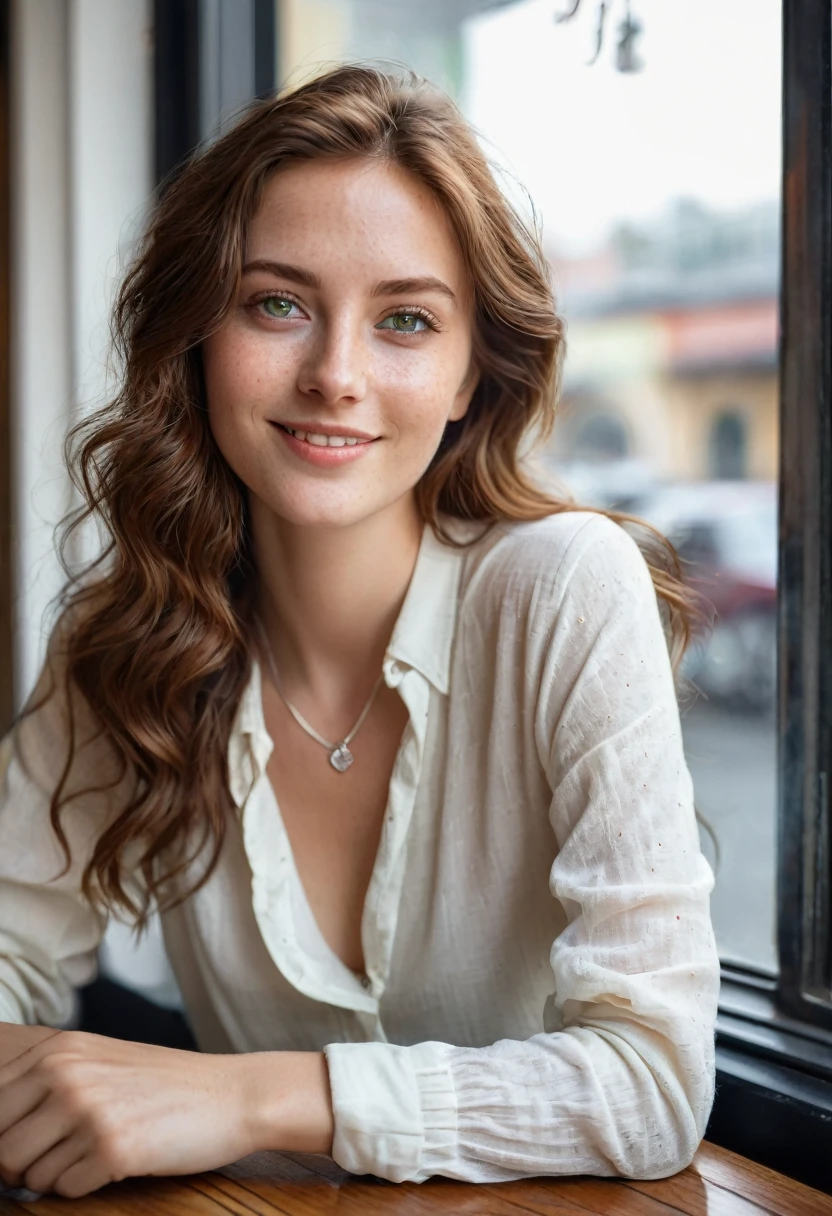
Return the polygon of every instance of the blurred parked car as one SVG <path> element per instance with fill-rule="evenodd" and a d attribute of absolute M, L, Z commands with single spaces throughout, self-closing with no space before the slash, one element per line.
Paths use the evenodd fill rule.
<path fill-rule="evenodd" d="M 711 482 L 661 487 L 628 503 L 627 510 L 655 525 L 670 538 L 685 563 L 690 583 L 714 605 L 713 632 L 693 643 L 683 671 L 711 700 L 762 714 L 774 708 L 776 689 L 777 514 L 776 486 L 772 483 L 734 482 Z"/>

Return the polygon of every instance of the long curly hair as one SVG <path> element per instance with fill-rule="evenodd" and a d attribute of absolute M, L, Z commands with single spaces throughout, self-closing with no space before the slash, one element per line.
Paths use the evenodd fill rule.
<path fill-rule="evenodd" d="M 251 668 L 251 628 L 246 628 L 257 575 L 251 555 L 245 489 L 221 457 L 208 425 L 200 344 L 224 322 L 238 294 L 247 228 L 268 177 L 290 163 L 327 157 L 369 157 L 396 163 L 429 187 L 448 215 L 473 285 L 475 304 L 474 356 L 481 376 L 466 416 L 450 424 L 416 491 L 418 509 L 439 538 L 454 545 L 442 517 L 484 522 L 530 521 L 577 506 L 542 490 L 528 471 L 522 453 L 529 435 L 544 442 L 554 422 L 564 338 L 538 237 L 505 199 L 467 121 L 450 99 L 414 73 L 357 65 L 341 66 L 285 94 L 252 103 L 232 129 L 192 157 L 156 202 L 142 245 L 122 285 L 114 310 L 113 333 L 122 387 L 113 401 L 70 433 L 67 456 L 84 505 L 65 521 L 64 542 L 91 517 L 105 534 L 100 556 L 68 578 L 50 654 L 59 658 L 70 724 L 67 760 L 51 799 L 51 823 L 70 863 L 61 811 L 80 794 L 69 780 L 76 744 L 75 720 L 80 703 L 116 756 L 115 783 L 125 781 L 130 795 L 99 834 L 83 874 L 83 894 L 98 908 L 123 909 L 144 925 L 153 896 L 164 908 L 187 897 L 165 894 L 190 861 L 183 850 L 185 840 L 211 844 L 209 864 L 189 895 L 206 881 L 218 861 L 232 807 L 226 760 L 232 722 Z M 675 665 L 693 631 L 698 609 L 670 544 L 643 528 L 640 539 L 664 613 Z M 127 849 L 149 895 L 138 904 L 124 881 Z M 607 512 L 621 524 L 631 517 Z"/>

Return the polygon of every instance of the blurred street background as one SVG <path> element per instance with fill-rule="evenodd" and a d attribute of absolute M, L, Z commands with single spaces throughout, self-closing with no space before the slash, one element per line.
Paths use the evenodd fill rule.
<path fill-rule="evenodd" d="M 105 399 L 111 384 L 106 361 L 108 308 L 158 181 L 192 145 L 225 127 L 251 95 L 304 80 L 338 60 L 387 58 L 408 64 L 450 91 L 475 126 L 507 192 L 539 224 L 568 333 L 560 419 L 550 444 L 535 458 L 540 478 L 567 488 L 580 501 L 639 514 L 669 534 L 716 611 L 714 630 L 697 642 L 687 660 L 683 726 L 699 811 L 713 827 L 719 850 L 703 831 L 703 849 L 717 872 L 712 911 L 724 961 L 775 974 L 776 758 L 775 754 L 778 414 L 777 336 L 780 208 L 780 4 L 770 0 L 609 0 L 600 52 L 598 0 L 583 0 L 571 20 L 561 20 L 574 0 L 156 0 L 11 0 L 10 11 L 12 410 L 16 553 L 15 611 L 16 699 L 25 699 L 40 664 L 59 578 L 51 531 L 73 498 L 60 455 L 70 421 Z M 124 926 L 112 925 L 102 953 L 104 972 L 172 1008 L 179 1002 L 157 926 L 137 949 Z"/>

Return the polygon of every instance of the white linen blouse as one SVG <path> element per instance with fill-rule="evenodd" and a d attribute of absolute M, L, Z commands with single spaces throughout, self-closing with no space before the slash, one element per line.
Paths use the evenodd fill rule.
<path fill-rule="evenodd" d="M 713 1098 L 718 958 L 708 909 L 714 873 L 701 853 L 667 648 L 651 578 L 637 546 L 621 527 L 590 512 L 568 512 L 527 524 L 503 524 L 462 551 L 440 543 L 426 527 L 411 582 L 386 653 L 383 678 L 402 695 L 409 715 L 392 773 L 387 809 L 361 922 L 366 976 L 350 972 L 325 942 L 306 899 L 266 767 L 272 743 L 265 729 L 257 664 L 238 707 L 228 750 L 230 787 L 236 810 L 217 870 L 202 889 L 161 918 L 166 945 L 199 1048 L 207 1052 L 325 1051 L 335 1114 L 334 1160 L 348 1171 L 419 1183 L 435 1173 L 476 1183 L 576 1173 L 660 1179 L 688 1165 L 703 1135 Z M 90 791 L 68 807 L 64 820 L 74 859 L 67 874 L 54 879 L 64 860 L 49 825 L 47 802 L 66 752 L 65 712 L 55 697 L 6 737 L 0 769 L 0 1021 L 61 1025 L 71 1013 L 74 988 L 92 980 L 104 924 L 79 894 L 81 870 L 118 796 Z M 109 762 L 98 741 L 84 742 L 73 780 L 100 783 Z"/>

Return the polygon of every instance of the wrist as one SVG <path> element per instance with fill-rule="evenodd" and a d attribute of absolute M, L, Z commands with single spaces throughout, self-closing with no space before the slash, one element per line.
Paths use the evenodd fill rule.
<path fill-rule="evenodd" d="M 290 1151 L 331 1154 L 334 1131 L 334 1121 L 327 1064 L 324 1052 L 284 1052 L 253 1053 L 244 1056 L 247 1081 L 244 1087 L 244 1117 L 249 1125 L 252 1151 Z"/>

